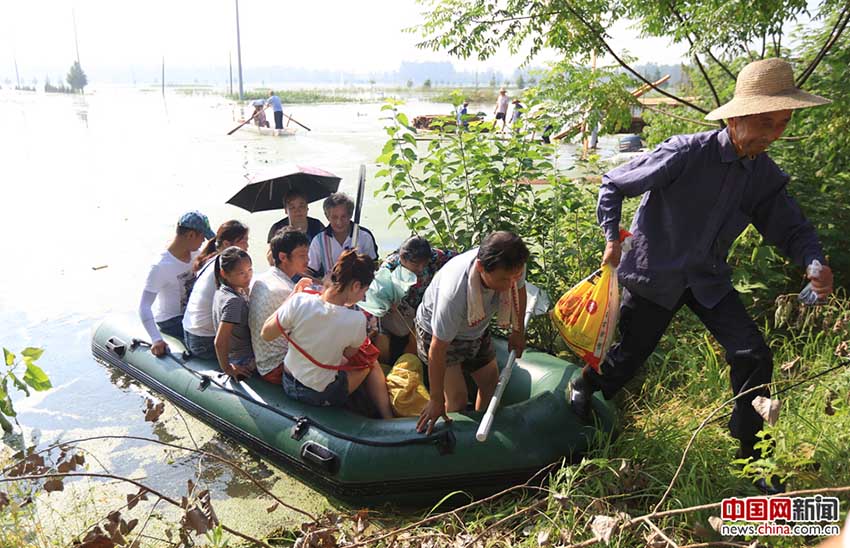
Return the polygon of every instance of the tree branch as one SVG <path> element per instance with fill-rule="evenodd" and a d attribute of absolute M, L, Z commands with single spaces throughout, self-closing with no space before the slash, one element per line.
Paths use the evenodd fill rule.
<path fill-rule="evenodd" d="M 636 517 L 624 522 L 619 526 L 619 530 L 629 529 L 646 521 L 646 520 L 706 510 L 712 510 L 720 508 L 723 501 L 660 512 L 656 512 Z M 748 497 L 744 499 L 751 498 L 795 497 L 831 493 L 846 493 L 850 492 L 850 486 L 842 486 L 840 487 L 831 487 L 793 491 L 780 494 L 755 497 Z M 562 548 L 584 548 L 596 545 L 601 539 L 594 537 L 583 541 L 563 546 Z M 715 542 L 710 545 L 714 546 Z"/>
<path fill-rule="evenodd" d="M 729 69 L 727 65 L 722 62 L 711 52 L 710 48 L 706 48 L 705 52 L 710 56 L 710 57 L 733 81 L 737 81 L 737 76 Z"/>
<path fill-rule="evenodd" d="M 286 503 L 267 489 L 257 480 L 250 474 L 233 462 L 218 455 L 202 450 L 187 447 L 154 439 L 137 436 L 121 435 L 105 435 L 101 436 L 95 436 L 60 442 L 51 445 L 37 452 L 37 453 L 44 453 L 56 448 L 63 446 L 75 445 L 83 442 L 110 439 L 125 439 L 143 441 L 200 454 L 214 459 L 230 467 L 248 479 L 263 492 L 282 506 L 293 511 L 301 514 L 315 522 L 316 518 L 312 514 Z M 0 471 L 0 474 L 5 475 L 13 468 L 26 459 L 24 458 Z"/>
<path fill-rule="evenodd" d="M 458 512 L 465 511 L 471 508 L 480 506 L 501 497 L 510 492 L 531 487 L 531 483 L 534 479 L 539 477 L 544 473 L 553 468 L 556 463 L 545 467 L 523 484 L 515 485 L 488 497 L 479 500 L 473 501 L 465 505 L 443 513 L 432 515 L 400 528 L 389 531 L 376 536 L 369 537 L 349 544 L 344 545 L 344 548 L 355 548 L 367 545 L 375 545 L 382 540 L 399 535 L 399 534 L 454 514 Z"/>
<path fill-rule="evenodd" d="M 704 51 L 713 61 L 721 67 L 724 71 L 734 82 L 737 78 L 728 67 L 717 58 L 711 51 L 710 47 L 706 47 Z M 672 0 L 669 0 L 668 5 L 671 11 L 679 20 L 683 26 L 687 26 L 687 20 L 677 10 Z M 688 27 L 688 32 L 693 35 L 696 40 L 699 41 L 700 37 L 691 27 Z M 694 43 L 687 34 L 686 36 L 693 50 Z M 714 87 L 709 84 L 712 88 L 713 93 L 714 91 Z"/>
<path fill-rule="evenodd" d="M 797 81 L 797 86 L 802 87 L 820 63 L 827 53 L 838 40 L 841 35 L 844 31 L 850 19 L 850 2 L 845 6 L 836 23 L 830 33 L 828 38 L 817 55 L 800 76 Z"/>
<path fill-rule="evenodd" d="M 694 52 L 693 57 L 704 79 L 709 87 L 717 107 L 721 107 L 721 102 L 718 95 L 713 83 L 699 59 L 698 55 Z"/>
<path fill-rule="evenodd" d="M 641 108 L 655 112 L 672 118 L 706 127 L 709 127 L 715 129 L 719 127 L 719 124 L 700 120 L 696 120 L 682 116 L 674 114 L 668 110 L 658 108 L 647 105 L 641 105 Z"/>
<path fill-rule="evenodd" d="M 67 473 L 56 473 L 38 474 L 23 476 L 17 476 L 9 478 L 0 478 L 0 483 L 29 480 L 38 480 L 51 478 L 84 477 L 114 479 L 132 484 L 149 492 L 172 505 L 182 509 L 181 503 L 133 479 L 110 474 L 79 472 L 69 472 Z M 268 544 L 248 535 L 232 529 L 225 525 L 221 524 L 222 529 L 245 540 L 249 541 L 266 548 L 274 548 Z"/>
<path fill-rule="evenodd" d="M 600 32 L 595 28 L 583 17 L 569 3 L 565 3 L 566 9 L 588 29 L 594 37 L 617 62 L 617 63 L 641 81 L 665 96 L 702 113 L 707 115 L 708 111 L 655 85 L 635 70 L 616 54 Z M 477 23 L 484 23 L 495 24 L 512 21 L 546 17 L 563 13 L 563 10 L 542 13 L 487 21 L 473 20 Z"/>

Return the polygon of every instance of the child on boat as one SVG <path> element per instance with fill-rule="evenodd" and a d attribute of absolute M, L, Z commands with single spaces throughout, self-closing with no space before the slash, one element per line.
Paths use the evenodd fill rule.
<path fill-rule="evenodd" d="M 214 341 L 216 332 L 212 317 L 213 299 L 217 288 L 215 280 L 215 259 L 221 251 L 233 245 L 247 251 L 249 230 L 247 226 L 237 220 L 231 220 L 221 224 L 214 239 L 210 239 L 193 262 L 194 284 L 189 295 L 182 322 L 185 346 L 192 356 L 204 359 L 216 359 Z"/>
<path fill-rule="evenodd" d="M 304 292 L 294 294 L 265 322 L 261 334 L 264 340 L 271 341 L 283 335 L 289 342 L 289 349 L 284 360 L 285 371 L 282 384 L 287 395 L 302 402 L 318 406 L 342 406 L 359 386 L 365 382 L 365 389 L 383 418 L 393 418 L 384 373 L 376 361 L 377 351 L 369 343 L 370 352 L 361 352 L 361 346 L 367 346 L 366 317 L 362 312 L 347 307 L 362 300 L 374 276 L 374 262 L 372 258 L 350 250 L 342 253 L 333 268 L 329 285 L 320 296 Z"/>
<path fill-rule="evenodd" d="M 241 380 L 250 376 L 255 368 L 254 357 L 251 343 L 248 319 L 248 305 L 247 294 L 253 273 L 251 259 L 247 252 L 236 246 L 230 246 L 215 258 L 215 275 L 217 290 L 213 299 L 213 321 L 216 332 L 214 344 L 216 356 L 223 372 L 237 380 Z"/>

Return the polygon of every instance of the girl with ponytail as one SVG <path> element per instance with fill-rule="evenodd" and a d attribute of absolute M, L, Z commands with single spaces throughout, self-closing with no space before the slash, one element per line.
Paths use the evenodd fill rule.
<path fill-rule="evenodd" d="M 216 331 L 214 342 L 215 353 L 220 367 L 224 373 L 238 380 L 249 377 L 255 368 L 254 357 L 248 320 L 248 290 L 253 274 L 251 259 L 247 252 L 237 246 L 230 246 L 214 258 L 215 281 L 218 288 L 214 296 L 212 313 L 213 321 Z"/>
<path fill-rule="evenodd" d="M 320 296 L 305 292 L 295 293 L 265 322 L 261 334 L 264 340 L 271 341 L 282 336 L 288 340 L 289 348 L 284 360 L 285 371 L 282 384 L 287 395 L 299 401 L 318 406 L 342 406 L 359 386 L 365 383 L 366 390 L 383 418 L 393 418 L 385 377 L 367 338 L 365 314 L 348 307 L 362 300 L 374 276 L 374 260 L 349 249 L 340 255 L 332 271 L 329 284 Z M 364 353 L 360 348 L 369 349 Z"/>
<path fill-rule="evenodd" d="M 219 227 L 215 238 L 209 240 L 196 259 L 193 265 L 194 276 L 191 281 L 192 285 L 183 319 L 184 344 L 191 355 L 204 359 L 215 359 L 214 339 L 216 334 L 212 316 L 213 298 L 216 290 L 214 260 L 225 248 L 235 246 L 247 252 L 249 228 L 238 220 L 231 220 L 224 223 Z"/>

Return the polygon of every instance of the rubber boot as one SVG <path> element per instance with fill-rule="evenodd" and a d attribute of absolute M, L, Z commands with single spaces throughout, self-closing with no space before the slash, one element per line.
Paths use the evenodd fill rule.
<path fill-rule="evenodd" d="M 570 405 L 574 413 L 581 419 L 585 421 L 589 421 L 593 410 L 592 403 L 593 394 L 597 389 L 591 381 L 583 375 L 570 382 Z"/>

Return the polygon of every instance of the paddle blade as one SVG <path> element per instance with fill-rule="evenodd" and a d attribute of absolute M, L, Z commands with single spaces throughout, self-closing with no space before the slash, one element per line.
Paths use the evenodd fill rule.
<path fill-rule="evenodd" d="M 526 287 L 527 299 L 526 314 L 530 317 L 532 317 L 544 314 L 548 312 L 551 306 L 551 302 L 547 293 L 529 282 L 526 282 L 525 287 Z"/>

